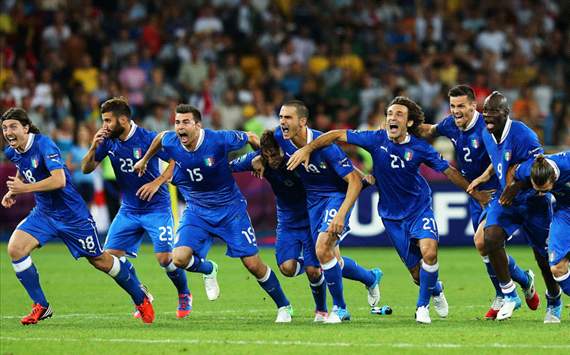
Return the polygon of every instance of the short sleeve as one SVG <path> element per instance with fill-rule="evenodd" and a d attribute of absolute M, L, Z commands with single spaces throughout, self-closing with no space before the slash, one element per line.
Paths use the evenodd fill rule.
<path fill-rule="evenodd" d="M 45 165 L 48 170 L 51 171 L 59 169 L 63 169 L 64 165 L 63 158 L 62 160 L 61 152 L 54 142 L 48 139 L 44 139 L 41 145 L 41 150 Z"/>
<path fill-rule="evenodd" d="M 425 148 L 423 163 L 424 163 L 431 168 L 439 172 L 442 172 L 449 168 L 449 164 L 447 160 L 446 160 L 430 145 L 426 143 L 424 146 Z"/>
<path fill-rule="evenodd" d="M 381 131 L 372 131 L 350 130 L 346 130 L 347 139 L 347 143 L 359 146 L 365 149 L 370 152 L 372 152 L 376 146 L 377 147 L 380 142 L 380 137 L 379 135 Z"/>
<path fill-rule="evenodd" d="M 223 139 L 223 143 L 226 147 L 226 151 L 233 151 L 238 150 L 244 147 L 248 142 L 248 137 L 246 133 L 242 131 L 232 130 L 226 131 L 219 131 L 222 135 Z"/>
<path fill-rule="evenodd" d="M 521 164 L 516 168 L 514 178 L 515 176 L 515 180 L 522 181 L 526 181 L 530 179 L 531 172 L 532 166 L 534 159 L 530 160 L 528 160 Z"/>
<path fill-rule="evenodd" d="M 438 135 L 443 136 L 450 138 L 451 136 L 451 131 L 452 127 L 449 125 L 451 124 L 455 125 L 452 118 L 451 117 L 447 117 L 442 121 L 438 123 L 435 127 L 436 127 L 436 131 Z"/>
<path fill-rule="evenodd" d="M 538 155 L 543 153 L 543 149 L 540 143 L 536 134 L 527 128 L 524 136 L 516 139 L 513 149 L 513 162 L 523 162 L 527 160 L 532 159 Z"/>
<path fill-rule="evenodd" d="M 324 148 L 322 153 L 329 166 L 331 166 L 338 175 L 343 178 L 354 170 L 352 162 L 346 154 L 336 144 L 332 145 Z"/>
<path fill-rule="evenodd" d="M 97 148 L 95 154 L 95 161 L 100 162 L 108 155 L 108 151 L 107 144 L 108 140 L 106 138 Z"/>
<path fill-rule="evenodd" d="M 259 151 L 255 151 L 243 155 L 233 160 L 229 163 L 231 171 L 233 172 L 237 172 L 252 171 L 252 169 L 253 171 L 252 162 L 255 157 L 259 156 L 260 152 Z"/>

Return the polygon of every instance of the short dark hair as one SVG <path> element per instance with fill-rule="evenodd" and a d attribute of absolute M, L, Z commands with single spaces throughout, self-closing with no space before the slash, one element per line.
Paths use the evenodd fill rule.
<path fill-rule="evenodd" d="M 470 101 L 475 101 L 475 95 L 474 90 L 469 86 L 464 84 L 460 84 L 451 88 L 448 92 L 448 97 L 454 97 L 467 96 Z"/>
<path fill-rule="evenodd" d="M 274 130 L 265 130 L 261 136 L 260 141 L 260 147 L 262 151 L 276 152 L 277 150 L 277 153 L 280 149 L 279 143 L 277 141 L 274 136 Z"/>
<path fill-rule="evenodd" d="M 308 119 L 309 117 L 309 111 L 307 107 L 302 100 L 289 100 L 282 105 L 285 106 L 290 106 L 295 107 L 297 115 L 300 118 L 304 117 Z"/>
<path fill-rule="evenodd" d="M 191 113 L 196 124 L 197 123 L 202 121 L 200 110 L 195 107 L 189 104 L 178 104 L 175 110 L 176 113 L 181 114 Z"/>
<path fill-rule="evenodd" d="M 24 126 L 28 126 L 29 128 L 28 133 L 40 134 L 40 130 L 34 125 L 27 114 L 25 110 L 19 107 L 12 107 L 3 113 L 1 117 L 1 121 L 10 120 L 16 120 L 20 122 Z"/>
<path fill-rule="evenodd" d="M 397 96 L 391 101 L 387 107 L 388 108 L 391 106 L 396 104 L 406 106 L 408 109 L 408 120 L 413 120 L 413 125 L 407 129 L 414 135 L 419 136 L 418 128 L 423 122 L 424 124 L 425 117 L 424 113 L 422 109 L 416 102 L 409 98 L 404 96 Z"/>
<path fill-rule="evenodd" d="M 532 165 L 531 172 L 531 180 L 534 184 L 538 186 L 542 186 L 551 181 L 554 181 L 556 175 L 555 171 L 553 167 L 546 159 L 544 155 L 540 154 L 536 158 Z"/>
<path fill-rule="evenodd" d="M 127 99 L 123 97 L 114 97 L 109 99 L 102 103 L 101 108 L 101 114 L 105 113 L 110 112 L 117 118 L 123 115 L 130 119 L 132 112 Z"/>

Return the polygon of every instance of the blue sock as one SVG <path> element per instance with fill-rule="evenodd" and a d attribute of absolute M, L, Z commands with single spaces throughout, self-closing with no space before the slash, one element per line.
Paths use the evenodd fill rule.
<path fill-rule="evenodd" d="M 186 274 L 184 270 L 176 267 L 171 260 L 167 265 L 161 265 L 165 270 L 167 275 L 175 286 L 179 294 L 190 294 L 188 286 Z"/>
<path fill-rule="evenodd" d="M 39 275 L 35 266 L 32 262 L 31 256 L 28 255 L 18 260 L 12 262 L 13 267 L 16 272 L 16 275 L 18 279 L 24 287 L 35 304 L 39 304 L 47 308 L 49 304 L 44 294 L 39 281 Z"/>
<path fill-rule="evenodd" d="M 439 266 L 437 262 L 435 265 L 428 265 L 422 261 L 420 269 L 420 288 L 419 295 L 417 303 L 417 307 L 428 306 L 430 302 L 430 299 L 434 289 L 436 286 L 438 278 L 438 272 Z"/>
<path fill-rule="evenodd" d="M 319 280 L 315 282 L 310 281 L 310 285 L 316 308 L 316 311 L 327 312 L 326 295 L 326 285 L 324 275 L 321 274 L 321 276 Z"/>
<path fill-rule="evenodd" d="M 282 290 L 281 286 L 274 272 L 267 266 L 267 273 L 262 279 L 258 279 L 258 282 L 262 288 L 266 291 L 276 304 L 278 308 L 290 305 L 290 303 Z"/>
<path fill-rule="evenodd" d="M 547 303 L 547 307 L 549 306 L 553 307 L 557 307 L 561 305 L 561 299 L 562 291 L 559 292 L 557 296 L 550 296 L 550 295 L 547 290 L 545 294 L 546 295 Z"/>
<path fill-rule="evenodd" d="M 189 264 L 184 268 L 188 271 L 197 273 L 208 274 L 212 273 L 214 267 L 212 262 L 208 260 L 202 259 L 196 256 L 192 255 L 190 259 Z"/>
<path fill-rule="evenodd" d="M 508 258 L 508 262 L 509 270 L 512 279 L 524 288 L 528 288 L 529 287 L 529 283 L 530 281 L 528 276 L 525 271 L 522 270 L 516 263 L 516 262 L 513 257 L 509 255 Z"/>
<path fill-rule="evenodd" d="M 121 262 L 118 257 L 113 256 L 113 265 L 111 269 L 108 273 L 116 282 L 122 288 L 130 295 L 135 305 L 139 305 L 143 303 L 144 299 L 146 296 L 141 287 L 140 286 L 140 282 L 132 276 L 131 268 L 135 269 L 128 260 Z"/>
<path fill-rule="evenodd" d="M 342 277 L 353 280 L 359 281 L 368 287 L 372 285 L 375 280 L 375 276 L 373 272 L 362 267 L 356 263 L 353 259 L 343 256 L 344 265 L 342 269 Z"/>
<path fill-rule="evenodd" d="M 559 277 L 554 277 L 554 279 L 559 285 L 562 290 L 566 295 L 570 296 L 570 269 L 566 274 Z"/>
<path fill-rule="evenodd" d="M 128 261 L 127 257 L 123 256 L 118 259 L 123 263 L 124 263 L 128 266 L 131 277 L 134 278 L 135 282 L 140 285 L 142 284 L 138 278 L 138 276 L 134 267 L 130 261 Z"/>
<path fill-rule="evenodd" d="M 503 296 L 499 283 L 494 270 L 491 264 L 488 256 L 483 256 L 485 257 L 482 257 L 484 265 L 485 265 L 488 275 L 495 289 L 497 298 L 498 297 L 502 297 Z"/>
<path fill-rule="evenodd" d="M 500 282 L 500 286 L 503 294 L 506 297 L 518 297 L 518 296 L 516 292 L 516 286 L 512 279 L 505 283 Z"/>
<path fill-rule="evenodd" d="M 432 291 L 432 296 L 439 296 L 443 290 L 442 282 L 438 280 L 435 285 L 434 289 Z"/>
<path fill-rule="evenodd" d="M 344 299 L 343 290 L 342 275 L 342 271 L 337 259 L 336 257 L 328 262 L 321 265 L 326 282 L 330 293 L 333 299 L 333 305 L 334 305 L 340 308 L 346 309 L 346 304 Z"/>

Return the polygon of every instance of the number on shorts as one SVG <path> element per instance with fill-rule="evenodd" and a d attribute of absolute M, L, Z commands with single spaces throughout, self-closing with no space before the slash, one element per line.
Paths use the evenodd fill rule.
<path fill-rule="evenodd" d="M 84 239 L 86 240 L 78 239 L 78 240 L 81 244 L 82 248 L 89 251 L 94 249 L 95 247 L 95 242 L 93 236 L 89 236 Z"/>
<path fill-rule="evenodd" d="M 256 244 L 256 239 L 253 227 L 249 227 L 246 232 L 245 230 L 241 232 L 245 237 L 247 240 L 249 244 Z"/>
<path fill-rule="evenodd" d="M 424 230 L 436 231 L 437 230 L 436 225 L 434 218 L 423 218 L 422 221 L 424 222 L 423 227 Z"/>
<path fill-rule="evenodd" d="M 338 211 L 335 209 L 331 209 L 325 211 L 324 221 L 327 225 L 331 223 L 334 218 L 337 214 Z"/>
<path fill-rule="evenodd" d="M 173 237 L 173 233 L 172 228 L 171 226 L 163 226 L 159 227 L 159 229 L 160 233 L 159 238 L 160 241 L 167 242 L 172 241 Z"/>

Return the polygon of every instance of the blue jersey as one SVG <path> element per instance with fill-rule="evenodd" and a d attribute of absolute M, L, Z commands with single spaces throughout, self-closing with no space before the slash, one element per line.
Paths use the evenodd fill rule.
<path fill-rule="evenodd" d="M 523 123 L 519 121 L 514 121 L 509 118 L 506 123 L 504 129 L 500 142 L 497 142 L 494 136 L 485 130 L 483 134 L 483 141 L 492 163 L 500 184 L 497 196 L 499 196 L 506 185 L 506 178 L 509 167 L 515 164 L 521 163 L 544 151 L 542 148 L 535 133 Z M 535 194 L 530 190 L 521 191 L 515 198 L 515 203 L 521 203 L 529 196 Z"/>
<path fill-rule="evenodd" d="M 173 184 L 177 185 L 185 200 L 189 206 L 197 206 L 205 209 L 218 208 L 223 208 L 237 201 L 245 201 L 232 175 L 228 160 L 228 152 L 240 149 L 247 144 L 248 138 L 246 132 L 236 131 L 215 131 L 202 128 L 195 150 L 190 151 L 182 145 L 176 133 L 171 131 L 164 134 L 162 141 L 163 149 L 170 158 L 175 160 L 176 164 L 173 179 Z"/>
<path fill-rule="evenodd" d="M 289 171 L 284 164 L 277 169 L 273 169 L 266 165 L 264 172 L 264 176 L 271 186 L 276 198 L 278 224 L 285 224 L 287 228 L 309 228 L 309 223 L 306 204 L 306 194 L 301 181 L 296 172 Z M 253 171 L 252 160 L 261 153 L 257 152 L 251 152 L 236 159 L 230 162 L 230 167 L 234 172 Z"/>
<path fill-rule="evenodd" d="M 556 176 L 556 180 L 551 192 L 555 197 L 557 204 L 556 203 L 557 208 L 570 208 L 570 151 L 547 155 L 546 158 L 549 163 L 553 166 Z M 515 179 L 522 181 L 530 181 L 531 171 L 534 159 L 532 159 L 520 164 L 515 173 Z"/>
<path fill-rule="evenodd" d="M 343 178 L 355 170 L 349 157 L 335 144 L 315 151 L 311 155 L 307 170 L 302 164 L 295 169 L 298 174 L 308 195 L 317 196 L 328 196 L 332 193 L 337 193 L 346 194 L 348 184 Z M 284 139 L 280 128 L 276 128 L 274 136 L 287 157 L 290 157 L 298 149 L 291 140 Z M 307 127 L 307 143 L 309 143 L 323 133 Z"/>
<path fill-rule="evenodd" d="M 419 171 L 420 165 L 423 163 L 435 170 L 441 172 L 447 169 L 450 165 L 425 140 L 410 135 L 400 144 L 394 142 L 389 139 L 386 130 L 368 131 L 347 131 L 347 142 L 364 148 L 372 155 L 373 163 L 373 174 L 376 180 L 376 185 L 380 193 L 378 208 L 379 214 L 383 218 L 400 220 L 421 212 L 431 205 L 431 190 L 428 184 Z"/>
<path fill-rule="evenodd" d="M 139 198 L 136 193 L 141 186 L 152 181 L 160 175 L 159 164 L 159 157 L 166 161 L 168 160 L 164 152 L 159 152 L 158 156 L 151 158 L 147 166 L 147 171 L 143 176 L 139 178 L 133 167 L 144 155 L 157 134 L 138 126 L 133 122 L 132 127 L 125 141 L 115 138 L 116 139 L 107 138 L 98 147 L 95 154 L 95 161 L 101 161 L 107 156 L 109 157 L 119 186 L 123 194 L 121 208 L 133 212 L 148 212 L 170 208 L 170 198 L 166 185 L 162 185 L 150 201 L 146 201 Z"/>
<path fill-rule="evenodd" d="M 436 130 L 439 135 L 444 136 L 450 139 L 454 146 L 456 158 L 461 174 L 467 179 L 471 181 L 480 176 L 487 168 L 491 162 L 484 145 L 482 136 L 486 128 L 485 122 L 482 116 L 479 112 L 475 112 L 475 116 L 469 125 L 465 130 L 461 130 L 455 123 L 454 117 L 451 115 L 447 116 L 443 121 L 436 125 Z M 493 175 L 489 181 L 479 187 L 483 190 L 497 189 L 498 185 L 497 175 Z"/>
<path fill-rule="evenodd" d="M 4 152 L 7 158 L 14 163 L 23 179 L 28 183 L 36 183 L 45 179 L 51 176 L 50 172 L 59 169 L 63 169 L 65 174 L 66 184 L 64 188 L 42 192 L 35 192 L 36 209 L 54 219 L 69 222 L 85 221 L 91 217 L 87 207 L 84 201 L 73 184 L 70 173 L 63 160 L 59 149 L 56 145 L 49 137 L 39 134 L 30 133 L 27 145 L 24 152 L 21 153 L 11 147 L 7 147 Z"/>

